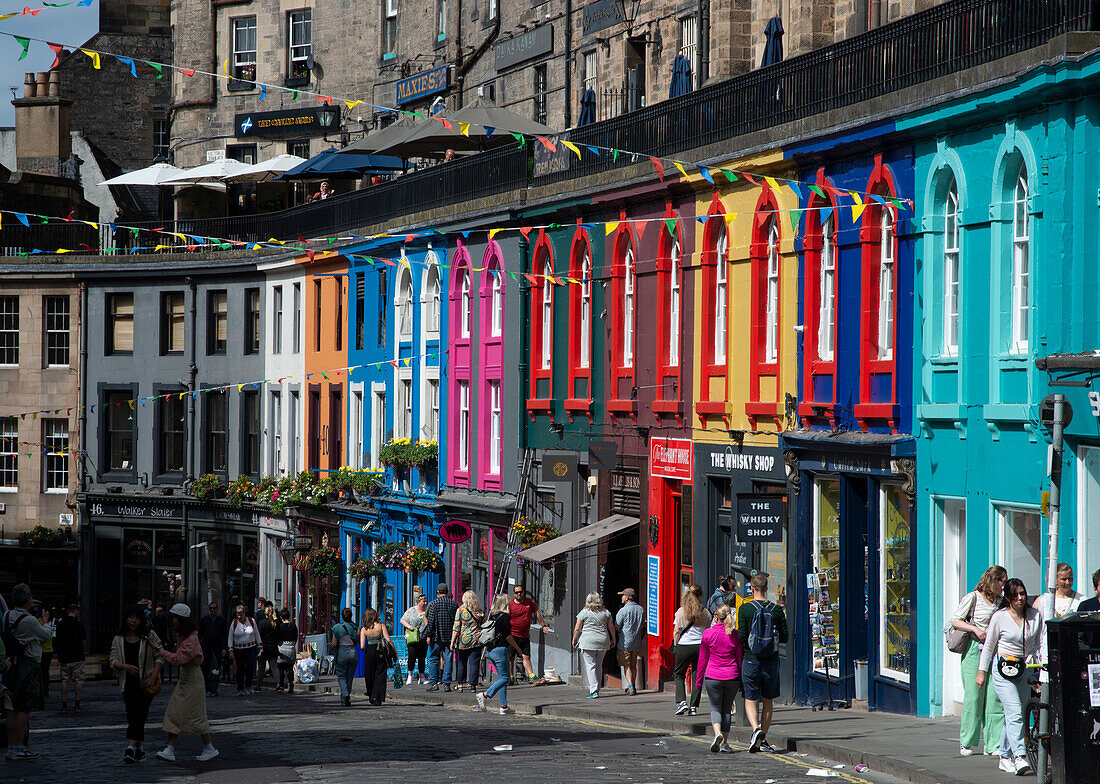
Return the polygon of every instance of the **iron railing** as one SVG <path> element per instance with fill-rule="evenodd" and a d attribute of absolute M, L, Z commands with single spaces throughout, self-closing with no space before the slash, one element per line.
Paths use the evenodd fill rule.
<path fill-rule="evenodd" d="M 570 131 L 572 142 L 658 156 L 668 156 L 819 113 L 849 106 L 1036 47 L 1063 33 L 1099 29 L 1100 11 L 1096 0 L 953 0 L 834 44 L 672 99 Z M 532 144 L 523 150 L 511 145 L 402 176 L 386 183 L 323 201 L 266 214 L 142 224 L 143 228 L 163 227 L 168 231 L 247 242 L 331 235 L 418 212 L 495 194 L 584 176 L 633 163 L 633 155 L 584 155 L 580 161 L 562 149 L 563 166 L 531 166 Z M 74 237 L 70 225 L 40 227 L 65 233 L 56 241 L 38 233 L 13 242 L 5 220 L 4 253 L 63 247 L 78 251 L 96 243 Z M 189 244 L 164 235 L 160 244 Z M 156 245 L 143 233 L 140 245 Z"/>

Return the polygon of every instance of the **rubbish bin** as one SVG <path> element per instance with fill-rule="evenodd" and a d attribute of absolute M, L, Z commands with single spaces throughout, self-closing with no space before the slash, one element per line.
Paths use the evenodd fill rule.
<path fill-rule="evenodd" d="M 1100 613 L 1077 613 L 1047 622 L 1048 637 L 1051 711 L 1050 768 L 1053 784 L 1094 784 L 1100 780 Z"/>
<path fill-rule="evenodd" d="M 854 678 L 854 700 L 867 701 L 869 689 L 869 671 L 868 660 L 853 660 Z"/>

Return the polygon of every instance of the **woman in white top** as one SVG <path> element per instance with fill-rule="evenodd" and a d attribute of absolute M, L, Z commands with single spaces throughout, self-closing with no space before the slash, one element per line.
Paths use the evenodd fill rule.
<path fill-rule="evenodd" d="M 1073 568 L 1067 563 L 1061 562 L 1056 565 L 1056 590 L 1054 594 L 1047 592 L 1042 594 L 1035 599 L 1032 605 L 1044 619 L 1048 617 L 1047 611 L 1049 607 L 1049 618 L 1056 618 L 1076 612 L 1085 596 L 1075 591 L 1073 587 L 1074 577 Z"/>
<path fill-rule="evenodd" d="M 993 614 L 1004 605 L 1003 594 L 1007 573 L 1003 567 L 995 565 L 988 568 L 974 590 L 963 597 L 952 616 L 950 623 L 953 628 L 969 632 L 970 642 L 962 656 L 961 673 L 964 695 L 960 731 L 960 754 L 970 756 L 979 742 L 984 725 L 985 735 L 984 752 L 991 756 L 998 753 L 1000 737 L 1004 722 L 1003 709 L 997 696 L 992 690 L 976 683 L 982 644 L 985 643 L 988 625 Z"/>
<path fill-rule="evenodd" d="M 585 607 L 578 613 L 572 637 L 573 647 L 579 648 L 590 687 L 588 698 L 598 698 L 603 676 L 603 661 L 607 651 L 616 645 L 616 630 L 613 617 L 609 611 L 605 609 L 602 598 L 599 593 L 593 592 L 587 595 Z"/>
<path fill-rule="evenodd" d="M 1009 607 L 994 614 L 988 628 L 976 681 L 982 687 L 986 679 L 986 670 L 993 664 L 993 686 L 1004 708 L 1005 722 L 1000 741 L 1000 770 L 1023 776 L 1031 772 L 1025 750 L 1023 709 L 1031 690 L 1026 665 L 1046 660 L 1045 624 L 1038 612 L 1027 604 L 1027 589 L 1021 580 L 1013 578 L 1005 583 L 1005 596 Z"/>
<path fill-rule="evenodd" d="M 673 638 L 675 645 L 673 674 L 675 683 L 677 706 L 674 715 L 696 715 L 701 697 L 701 687 L 694 670 L 697 665 L 703 632 L 711 626 L 711 616 L 703 602 L 703 591 L 701 586 L 692 584 L 685 592 L 682 598 L 680 607 L 674 615 Z M 684 679 L 690 667 L 693 671 L 692 676 L 692 689 L 689 704 L 686 692 Z"/>
<path fill-rule="evenodd" d="M 240 604 L 235 607 L 235 619 L 229 623 L 227 646 L 235 667 L 238 696 L 253 694 L 253 681 L 260 642 L 257 624 L 246 612 L 244 605 Z"/>

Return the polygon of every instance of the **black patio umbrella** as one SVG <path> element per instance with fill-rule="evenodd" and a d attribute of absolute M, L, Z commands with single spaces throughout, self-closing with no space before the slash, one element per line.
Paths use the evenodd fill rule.
<path fill-rule="evenodd" d="M 380 148 L 379 152 L 407 157 L 442 157 L 449 148 L 459 153 L 479 151 L 488 147 L 514 143 L 510 131 L 528 135 L 551 135 L 555 133 L 550 127 L 534 121 L 507 108 L 497 106 L 484 98 L 478 98 L 461 109 L 450 113 L 438 115 L 439 119 L 417 123 L 412 130 L 385 148 Z M 463 122 L 468 124 L 467 135 L 462 133 Z M 440 119 L 445 120 L 450 127 L 446 127 Z"/>
<path fill-rule="evenodd" d="M 692 83 L 691 64 L 689 59 L 682 54 L 678 54 L 674 61 L 669 93 L 669 98 L 674 98 L 686 94 L 692 90 Z"/>
<path fill-rule="evenodd" d="M 407 115 L 401 115 L 397 120 L 384 127 L 372 131 L 362 138 L 337 151 L 341 154 L 374 153 L 388 146 L 406 134 L 415 126 L 426 121 L 419 121 Z"/>
<path fill-rule="evenodd" d="M 580 113 L 578 119 L 577 125 L 582 126 L 596 122 L 596 96 L 595 92 L 592 88 L 588 88 L 583 92 L 580 103 Z"/>
<path fill-rule="evenodd" d="M 403 160 L 394 156 L 361 154 L 338 154 L 337 148 L 329 148 L 286 172 L 276 179 L 281 180 L 305 180 L 344 175 L 359 176 L 366 174 L 385 173 L 404 170 L 406 166 Z"/>
<path fill-rule="evenodd" d="M 782 39 L 784 32 L 780 17 L 776 15 L 769 20 L 765 30 L 766 42 L 761 63 L 761 67 L 777 64 L 783 60 L 783 48 Z"/>

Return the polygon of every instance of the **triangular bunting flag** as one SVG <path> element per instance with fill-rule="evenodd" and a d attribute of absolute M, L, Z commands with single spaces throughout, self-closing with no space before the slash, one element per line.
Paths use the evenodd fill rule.
<path fill-rule="evenodd" d="M 264 100 L 267 96 L 267 84 L 260 84 L 260 94 L 258 100 Z"/>
<path fill-rule="evenodd" d="M 495 131 L 495 127 L 491 126 L 483 126 L 485 133 L 486 139 L 490 138 Z"/>
<path fill-rule="evenodd" d="M 616 221 L 609 221 L 605 223 L 604 231 L 605 229 L 605 236 L 608 236 L 617 230 L 617 229 L 620 224 Z"/>
<path fill-rule="evenodd" d="M 574 153 L 575 153 L 578 159 L 581 159 L 581 153 L 578 147 L 574 144 L 565 140 L 561 140 L 562 145 L 566 147 Z"/>
<path fill-rule="evenodd" d="M 193 77 L 195 75 L 196 71 L 192 69 L 181 68 L 180 71 L 185 75 L 189 77 Z"/>
<path fill-rule="evenodd" d="M 60 61 L 60 56 L 63 51 L 63 46 L 59 44 L 47 42 L 47 46 L 55 53 L 55 59 L 50 68 L 51 70 L 59 65 Z"/>
<path fill-rule="evenodd" d="M 728 181 L 732 183 L 737 181 L 738 178 L 736 173 L 730 170 L 726 169 L 722 169 L 721 171 Z"/>
<path fill-rule="evenodd" d="M 128 66 L 132 77 L 137 78 L 137 75 L 135 61 L 131 58 L 114 55 L 115 59 Z"/>
<path fill-rule="evenodd" d="M 833 208 L 831 206 L 825 208 L 820 211 L 819 216 L 820 224 L 823 225 L 829 221 L 832 216 L 833 212 Z"/>
<path fill-rule="evenodd" d="M 526 145 L 526 139 L 522 134 L 514 132 L 510 132 L 513 137 L 517 140 L 519 148 L 524 148 Z"/>
<path fill-rule="evenodd" d="M 821 198 L 825 198 L 825 194 L 821 187 L 815 184 L 809 186 L 810 190 L 816 195 Z"/>
<path fill-rule="evenodd" d="M 350 101 L 345 100 L 344 102 L 348 110 L 353 109 L 364 102 L 360 100 Z"/>
<path fill-rule="evenodd" d="M 865 208 L 865 205 L 861 197 L 858 193 L 853 192 L 851 195 L 855 203 L 852 206 L 852 219 L 853 223 L 858 221 Z"/>
<path fill-rule="evenodd" d="M 769 176 L 765 176 L 764 179 L 767 184 L 772 191 L 778 191 L 780 187 L 778 183 L 774 178 Z"/>
<path fill-rule="evenodd" d="M 660 159 L 656 157 L 650 156 L 650 160 L 655 169 L 660 180 L 663 182 L 664 176 L 664 168 L 663 164 Z"/>
<path fill-rule="evenodd" d="M 697 166 L 698 169 L 702 177 L 709 183 L 714 184 L 714 179 L 710 172 L 706 167 L 702 166 Z"/>
<path fill-rule="evenodd" d="M 464 136 L 469 137 L 469 132 L 470 124 L 466 122 L 459 121 L 460 134 Z"/>
<path fill-rule="evenodd" d="M 676 167 L 680 172 L 682 176 L 686 179 L 688 175 L 684 167 L 679 161 L 674 162 Z"/>
<path fill-rule="evenodd" d="M 553 142 L 548 138 L 543 136 L 536 136 L 537 140 L 543 144 L 545 148 L 552 152 L 557 152 L 557 149 Z"/>
<path fill-rule="evenodd" d="M 30 41 L 30 39 L 18 36 L 12 36 L 16 42 L 22 46 L 22 52 L 18 58 L 18 60 L 22 60 L 27 57 Z"/>
<path fill-rule="evenodd" d="M 524 238 L 529 240 L 529 235 L 531 231 L 531 227 L 521 227 L 519 230 L 521 234 Z"/>
<path fill-rule="evenodd" d="M 157 71 L 157 79 L 163 78 L 163 66 L 157 63 L 150 61 L 146 61 L 146 64 L 153 68 L 153 69 Z"/>
<path fill-rule="evenodd" d="M 674 239 L 676 238 L 676 230 L 678 219 L 676 218 L 665 218 L 664 221 L 665 226 L 670 236 Z"/>

